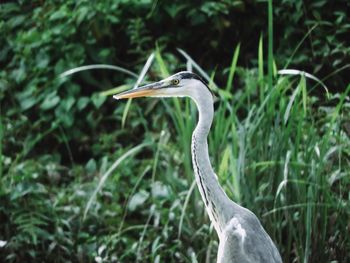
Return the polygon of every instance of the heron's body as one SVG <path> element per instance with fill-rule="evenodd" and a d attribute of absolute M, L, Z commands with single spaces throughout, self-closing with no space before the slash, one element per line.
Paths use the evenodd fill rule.
<path fill-rule="evenodd" d="M 115 96 L 117 99 L 123 98 L 147 96 L 156 97 L 176 97 L 187 96 L 194 100 L 199 112 L 199 121 L 193 133 L 191 149 L 193 166 L 196 180 L 199 190 L 210 219 L 214 226 L 219 238 L 219 249 L 217 259 L 218 263 L 278 263 L 282 262 L 279 252 L 273 242 L 260 223 L 257 217 L 252 212 L 229 199 L 219 183 L 210 163 L 208 151 L 207 138 L 212 122 L 214 113 L 213 102 L 213 98 L 206 84 L 195 74 L 188 72 L 180 72 L 163 81 L 123 93 Z"/>

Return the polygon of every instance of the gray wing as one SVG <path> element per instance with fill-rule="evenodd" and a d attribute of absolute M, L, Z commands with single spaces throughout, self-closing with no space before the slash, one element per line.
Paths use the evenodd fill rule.
<path fill-rule="evenodd" d="M 256 216 L 248 210 L 244 209 L 244 213 L 232 218 L 228 223 L 223 231 L 220 235 L 220 242 L 217 263 L 232 263 L 236 262 L 243 263 L 282 263 L 281 257 L 275 245 L 260 223 Z"/>

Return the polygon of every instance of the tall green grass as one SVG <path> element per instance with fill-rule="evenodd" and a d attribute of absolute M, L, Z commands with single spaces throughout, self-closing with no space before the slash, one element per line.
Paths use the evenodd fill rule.
<path fill-rule="evenodd" d="M 2 213 L 7 215 L 9 219 L 4 227 L 17 230 L 7 237 L 5 250 L 0 250 L 9 261 L 27 258 L 64 262 L 68 260 L 89 262 L 93 261 L 148 262 L 215 262 L 218 244 L 218 238 L 209 220 L 194 181 L 190 152 L 191 135 L 197 119 L 197 111 L 190 99 L 163 99 L 146 98 L 126 102 L 117 100 L 115 114 L 107 120 L 119 128 L 113 131 L 113 153 L 108 153 L 99 160 L 91 160 L 83 167 L 73 164 L 69 171 L 57 165 L 53 157 L 43 156 L 36 160 L 20 160 L 11 167 L 2 178 Z M 350 116 L 349 98 L 350 84 L 341 94 L 330 94 L 329 99 L 322 87 L 315 97 L 311 91 L 316 88 L 306 74 L 276 76 L 273 87 L 269 88 L 262 38 L 257 49 L 258 67 L 252 71 L 239 66 L 240 44 L 233 51 L 231 63 L 225 70 L 217 70 L 228 74 L 226 83 L 216 84 L 216 72 L 209 72 L 204 75 L 215 95 L 215 117 L 209 137 L 209 151 L 214 168 L 220 181 L 230 198 L 254 212 L 277 245 L 285 262 L 328 262 L 334 260 L 345 262 L 349 260 L 347 252 L 350 245 L 349 237 L 346 232 L 350 212 L 348 191 L 350 183 L 349 170 L 350 143 L 348 127 Z M 156 81 L 188 66 L 200 74 L 205 73 L 188 54 L 182 53 L 186 60 L 183 66 L 173 67 L 174 61 L 156 49 L 153 64 L 147 69 L 153 74 L 145 75 L 145 82 Z M 102 93 L 108 95 L 133 87 L 133 82 Z M 33 149 L 36 142 L 51 134 L 49 130 L 39 136 L 28 149 Z M 63 182 L 57 186 L 54 181 L 44 184 L 53 176 L 59 176 Z"/>
<path fill-rule="evenodd" d="M 91 160 L 83 167 L 71 162 L 72 168 L 60 167 L 53 156 L 41 156 L 35 160 L 27 157 L 34 147 L 59 126 L 54 125 L 42 133 L 38 134 L 6 171 L 6 176 L 2 175 L 2 156 L 3 126 L 0 116 L 0 166 L 2 213 L 6 215 L 3 233 L 9 233 L 5 249 L 0 248 L 0 256 L 13 263 L 22 259 L 41 260 L 56 262 L 190 262 L 215 262 L 218 245 L 218 239 L 206 213 L 194 180 L 190 151 L 191 136 L 197 119 L 197 111 L 190 99 L 145 99 L 114 102 L 116 110 L 106 120 L 117 128 L 113 131 L 113 153 L 107 153 L 98 160 Z M 239 64 L 240 44 L 235 47 L 230 64 L 212 72 L 205 72 L 184 50 L 178 50 L 185 60 L 183 64 L 157 48 L 149 58 L 139 75 L 119 67 L 107 67 L 127 74 L 136 79 L 100 94 L 108 96 L 144 82 L 156 81 L 184 68 L 193 69 L 207 80 L 215 96 L 215 117 L 209 137 L 209 150 L 212 163 L 220 181 L 230 198 L 254 212 L 277 245 L 285 262 L 349 262 L 350 239 L 348 234 L 350 170 L 350 143 L 349 134 L 350 106 L 349 102 L 350 84 L 341 93 L 327 95 L 322 88 L 314 95 L 319 87 L 309 80 L 310 75 L 302 72 L 292 76 L 276 74 L 277 70 L 273 58 L 272 1 L 268 0 L 268 38 L 266 46 L 261 35 L 257 49 L 257 69 L 242 68 Z M 218 72 L 226 72 L 226 82 L 218 85 L 215 78 Z M 62 140 L 69 152 L 70 146 L 63 131 Z M 52 176 L 60 176 L 61 184 L 57 186 Z"/>
<path fill-rule="evenodd" d="M 349 109 L 343 107 L 349 91 L 350 84 L 338 100 L 336 93 L 333 99 L 337 103 L 328 110 L 320 106 L 327 97 L 325 93 L 320 92 L 318 98 L 309 93 L 310 86 L 305 76 L 281 76 L 276 79 L 273 88 L 260 89 L 261 85 L 268 87 L 270 81 L 263 74 L 262 40 L 259 45 L 259 73 L 255 80 L 252 75 L 241 75 L 240 79 L 249 76 L 251 81 L 256 83 L 255 89 L 244 87 L 240 89 L 233 89 L 233 77 L 236 73 L 239 44 L 235 50 L 224 91 L 214 86 L 217 98 L 215 117 L 209 139 L 209 145 L 212 161 L 220 181 L 232 199 L 255 212 L 281 251 L 284 262 L 323 262 L 324 258 L 343 260 L 347 257 L 343 243 L 349 244 L 349 237 L 340 229 L 346 229 L 349 212 L 348 197 L 344 191 L 349 183 L 349 163 L 348 152 L 350 141 L 341 124 L 349 118 Z M 175 191 L 179 191 L 170 201 L 170 211 L 174 205 L 179 207 L 178 216 L 173 223 L 179 235 L 174 236 L 176 245 L 169 245 L 165 239 L 161 247 L 180 254 L 176 260 L 187 262 L 212 262 L 216 257 L 217 240 L 195 187 L 190 155 L 190 143 L 192 131 L 197 118 L 195 106 L 189 99 L 161 99 L 161 104 L 157 108 L 164 108 L 167 115 L 163 121 L 168 123 L 161 129 L 172 136 L 158 145 L 152 175 L 152 183 L 155 177 Z M 152 244 L 146 242 L 148 235 L 157 230 L 150 228 L 152 212 L 147 219 L 138 244 L 138 256 L 148 257 L 148 248 Z M 158 50 L 153 70 L 162 78 L 169 76 L 167 64 Z M 178 252 L 183 249 L 180 244 L 194 244 L 190 251 Z M 160 252 L 154 257 L 161 261 L 170 255 Z M 179 180 L 186 180 L 185 188 L 179 186 Z M 338 240 L 330 244 L 329 239 Z M 163 164 L 162 159 L 169 161 Z M 125 258 L 133 258 L 131 254 Z M 152 118 L 151 112 L 147 118 Z"/>
<path fill-rule="evenodd" d="M 101 27 L 101 16 L 114 24 L 127 26 L 128 22 L 120 24 L 116 19 L 127 17 L 129 12 L 104 16 L 103 5 L 89 7 L 84 0 L 72 11 L 68 0 L 59 9 L 35 3 L 34 17 L 11 3 L 4 8 L 7 21 L 0 23 L 5 36 L 1 59 L 8 64 L 1 73 L 0 90 L 5 92 L 0 109 L 0 262 L 215 262 L 218 245 L 218 238 L 208 218 L 194 179 L 190 151 L 191 135 L 197 119 L 197 111 L 191 99 L 159 99 L 149 98 L 125 101 L 114 101 L 111 95 L 140 84 L 158 80 L 184 69 L 193 70 L 207 80 L 215 96 L 215 118 L 209 137 L 209 151 L 214 168 L 220 181 L 230 198 L 253 211 L 276 243 L 285 262 L 350 262 L 349 206 L 350 172 L 350 87 L 336 87 L 339 93 L 328 94 L 322 81 L 350 67 L 344 64 L 320 80 L 301 70 L 289 70 L 289 66 L 305 60 L 309 50 L 302 48 L 307 40 L 312 42 L 313 53 L 322 61 L 322 51 L 327 52 L 329 44 L 323 45 L 317 37 L 330 26 L 320 20 L 316 9 L 306 24 L 295 16 L 297 22 L 311 27 L 297 45 L 281 71 L 279 61 L 274 61 L 273 9 L 284 10 L 267 0 L 267 35 L 261 34 L 257 48 L 257 65 L 244 69 L 240 62 L 245 43 L 234 43 L 228 65 L 221 64 L 214 70 L 204 70 L 182 49 L 179 54 L 164 53 L 158 46 L 143 65 L 136 65 L 139 74 L 122 67 L 107 65 L 89 65 L 65 72 L 62 77 L 88 69 L 112 70 L 121 75 L 112 81 L 121 81 L 116 88 L 92 95 L 92 87 L 107 88 L 109 82 L 104 74 L 79 76 L 69 81 L 50 78 L 65 67 L 90 60 L 103 62 L 116 56 L 139 58 L 144 54 L 143 45 L 136 57 L 134 44 L 121 52 L 107 43 L 110 29 Z M 326 37 L 339 44 L 333 52 L 333 66 L 344 61 L 346 47 L 339 42 L 346 29 L 346 12 L 333 12 L 338 30 Z M 147 22 L 121 30 L 146 47 L 150 35 L 145 31 L 153 18 L 148 15 Z M 223 30 L 228 24 L 219 10 L 211 10 L 211 0 L 203 11 Z M 180 16 L 191 9 L 172 3 L 163 15 L 167 17 L 175 10 Z M 26 15 L 51 23 L 55 27 L 36 27 Z M 87 32 L 93 42 L 80 45 L 81 36 L 73 32 Z M 135 7 L 144 12 L 148 8 L 144 1 L 134 1 Z M 175 35 L 166 35 L 159 43 L 170 43 Z M 155 0 L 152 11 L 163 7 Z M 196 23 L 202 18 L 190 16 L 189 20 Z M 40 52 L 33 57 L 28 52 L 33 49 Z M 76 19 L 83 21 L 76 31 Z M 124 36 L 120 46 L 130 42 Z M 324 70 L 320 65 L 310 65 Z M 178 37 L 186 35 L 179 31 Z M 96 75 L 102 78 L 95 82 Z"/>
<path fill-rule="evenodd" d="M 269 17 L 268 57 L 264 62 L 263 40 L 260 36 L 258 51 L 258 74 L 254 75 L 237 65 L 240 51 L 240 44 L 234 50 L 231 64 L 228 68 L 227 82 L 220 88 L 214 81 L 215 71 L 208 75 L 186 52 L 179 50 L 186 60 L 186 67 L 193 68 L 209 81 L 209 85 L 217 97 L 214 123 L 209 138 L 209 146 L 213 165 L 224 188 L 233 200 L 255 212 L 280 249 L 284 262 L 319 262 L 326 258 L 344 259 L 346 251 L 341 244 L 349 244 L 349 238 L 339 230 L 346 228 L 349 208 L 344 191 L 349 183 L 349 160 L 348 156 L 349 138 L 341 124 L 349 118 L 349 109 L 343 107 L 349 92 L 350 86 L 338 97 L 335 93 L 332 100 L 337 102 L 330 108 L 322 107 L 322 102 L 327 106 L 328 94 L 319 92 L 317 98 L 309 92 L 315 87 L 309 84 L 308 78 L 321 82 L 313 76 L 307 73 L 285 70 L 281 76 L 276 76 L 277 69 L 273 62 L 272 35 L 272 16 Z M 149 127 L 143 143 L 129 151 L 143 147 L 144 143 L 157 145 L 141 170 L 131 166 L 136 172 L 131 175 L 139 178 L 126 199 L 118 232 L 107 239 L 112 248 L 120 246 L 130 230 L 137 237 L 131 248 L 124 251 L 118 250 L 121 259 L 140 261 L 145 258 L 159 262 L 168 258 L 182 262 L 212 262 L 216 258 L 217 238 L 206 214 L 194 181 L 190 152 L 191 137 L 197 118 L 196 108 L 190 99 L 145 99 L 152 105 L 150 110 L 138 115 L 146 127 L 155 119 L 162 120 L 162 124 L 155 127 L 159 134 L 153 136 Z M 136 85 L 140 84 L 147 71 L 152 71 L 156 80 L 170 76 L 169 64 L 157 47 L 152 67 L 153 53 L 149 58 L 140 74 Z M 127 222 L 134 212 L 130 210 L 130 203 L 139 202 L 146 204 L 149 199 L 149 210 L 136 225 Z M 159 183 L 168 190 L 167 205 L 157 209 L 159 202 L 156 197 L 149 198 L 154 185 Z M 132 113 L 136 108 L 131 104 L 142 104 L 142 100 L 124 102 L 121 127 L 126 128 L 133 118 Z M 87 216 L 93 200 L 115 168 L 114 164 L 101 178 L 83 215 Z M 159 229 L 152 227 L 152 221 L 157 220 L 157 213 L 165 216 Z M 240 79 L 236 83 L 250 83 L 233 88 L 235 75 Z M 107 95 L 128 87 L 123 86 L 103 93 Z M 269 1 L 269 14 L 272 14 L 272 1 Z M 151 170 L 151 181 L 146 175 Z M 160 236 L 152 241 L 157 232 Z M 333 244 L 329 244 L 330 239 L 335 240 Z M 333 217 L 339 219 L 331 223 Z M 142 186 L 142 179 L 147 182 Z M 268 68 L 266 76 L 264 68 Z M 188 250 L 183 250 L 191 244 Z"/>

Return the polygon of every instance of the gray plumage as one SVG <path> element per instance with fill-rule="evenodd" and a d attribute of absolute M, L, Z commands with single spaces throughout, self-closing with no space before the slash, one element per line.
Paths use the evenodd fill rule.
<path fill-rule="evenodd" d="M 219 237 L 219 247 L 217 259 L 217 263 L 281 263 L 282 259 L 275 245 L 260 223 L 254 213 L 230 200 L 220 185 L 214 172 L 209 159 L 207 140 L 214 114 L 213 99 L 211 92 L 203 80 L 196 75 L 190 72 L 180 72 L 162 81 L 119 94 L 114 97 L 118 99 L 123 98 L 147 96 L 154 97 L 179 97 L 186 96 L 191 98 L 195 103 L 198 109 L 199 115 L 198 122 L 192 136 L 191 153 L 196 182 L 210 219 Z"/>

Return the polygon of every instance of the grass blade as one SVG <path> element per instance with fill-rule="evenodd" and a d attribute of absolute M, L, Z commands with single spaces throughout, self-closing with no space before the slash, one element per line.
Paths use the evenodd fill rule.
<path fill-rule="evenodd" d="M 211 79 L 207 73 L 189 56 L 185 51 L 179 48 L 177 48 L 178 52 L 186 58 L 186 60 L 191 62 L 193 66 L 200 74 L 203 78 L 209 82 L 211 81 Z M 218 88 L 218 87 L 213 81 L 212 84 L 216 87 L 214 88 Z"/>
<path fill-rule="evenodd" d="M 307 78 L 311 79 L 317 82 L 325 89 L 328 98 L 329 96 L 329 94 L 328 89 L 324 83 L 319 79 L 313 75 L 304 71 L 302 71 L 294 69 L 281 69 L 283 70 L 279 70 L 277 73 L 281 75 L 303 75 Z"/>
<path fill-rule="evenodd" d="M 292 106 L 294 102 L 296 97 L 299 94 L 301 87 L 300 83 L 297 88 L 294 91 L 292 95 L 286 108 L 286 110 L 284 116 L 284 124 L 286 124 L 289 118 Z"/>
<path fill-rule="evenodd" d="M 83 220 L 85 220 L 87 214 L 90 208 L 98 193 L 102 188 L 104 184 L 108 178 L 117 167 L 127 158 L 132 155 L 134 155 L 140 151 L 143 148 L 148 145 L 150 144 L 148 143 L 143 143 L 129 150 L 116 160 L 112 165 L 107 171 L 108 172 L 104 173 L 89 200 L 86 206 L 84 211 Z"/>
<path fill-rule="evenodd" d="M 159 66 L 161 73 L 161 77 L 164 78 L 168 77 L 170 75 L 168 70 L 162 57 L 161 54 L 159 47 L 157 45 L 156 52 L 156 60 Z"/>
<path fill-rule="evenodd" d="M 151 54 L 148 58 L 140 74 L 139 75 L 137 80 L 133 88 L 134 88 L 134 89 L 138 87 L 139 85 L 143 80 L 145 76 L 152 64 L 154 59 L 155 54 L 153 53 L 151 53 Z"/>
<path fill-rule="evenodd" d="M 228 79 L 226 87 L 226 91 L 228 91 L 232 86 L 234 74 L 236 70 L 236 67 L 238 58 L 240 51 L 240 42 L 236 47 L 232 60 L 229 73 Z"/>
<path fill-rule="evenodd" d="M 286 68 L 287 68 L 291 62 L 294 56 L 299 49 L 302 44 L 311 33 L 319 24 L 317 23 L 311 27 L 302 39 L 298 44 L 295 49 L 294 49 L 292 54 L 289 58 L 285 66 L 283 67 Z"/>
<path fill-rule="evenodd" d="M 115 87 L 113 88 L 99 93 L 100 96 L 109 96 L 122 92 L 131 88 L 132 88 L 133 85 L 129 84 L 123 84 L 125 85 L 121 85 L 117 87 Z"/>
<path fill-rule="evenodd" d="M 263 36 L 261 33 L 259 41 L 258 54 L 258 81 L 260 89 L 259 92 L 260 97 L 260 101 L 261 103 L 264 99 L 264 93 L 265 93 L 264 89 L 265 85 L 264 80 L 264 69 L 263 50 Z"/>
<path fill-rule="evenodd" d="M 132 101 L 132 99 L 128 99 L 125 107 L 123 112 L 122 119 L 122 123 L 121 125 L 123 129 L 125 126 L 126 121 L 128 113 L 130 109 Z"/>
<path fill-rule="evenodd" d="M 149 164 L 139 176 L 135 184 L 130 192 L 127 197 L 125 202 L 124 203 L 124 210 L 122 218 L 120 223 L 119 226 L 117 235 L 119 236 L 123 228 L 124 224 L 127 214 L 128 211 L 127 208 L 131 199 L 131 198 L 134 194 L 142 181 L 147 173 L 147 172 L 151 170 L 151 166 Z"/>
<path fill-rule="evenodd" d="M 133 87 L 133 89 L 137 88 L 144 78 L 146 74 L 151 66 L 154 59 L 154 53 L 151 53 L 146 62 L 140 73 L 136 82 Z M 126 119 L 130 108 L 131 106 L 132 99 L 128 99 L 127 103 L 124 109 L 122 119 L 122 128 L 126 127 L 125 126 Z"/>
<path fill-rule="evenodd" d="M 87 65 L 79 67 L 74 68 L 66 71 L 60 74 L 59 77 L 61 78 L 74 74 L 78 72 L 94 69 L 108 69 L 113 70 L 130 75 L 131 76 L 137 78 L 138 76 L 137 74 L 131 71 L 121 67 L 112 65 L 104 64 L 95 64 L 91 65 Z"/>
<path fill-rule="evenodd" d="M 179 224 L 178 237 L 178 239 L 180 239 L 182 231 L 182 229 L 184 218 L 186 214 L 186 209 L 188 206 L 192 193 L 196 186 L 196 182 L 194 179 L 190 187 L 190 188 L 187 193 L 184 204 L 182 208 L 181 213 Z"/>
<path fill-rule="evenodd" d="M 272 89 L 273 85 L 273 5 L 272 0 L 268 0 L 268 85 L 270 90 Z"/>

